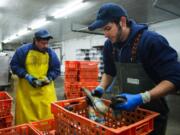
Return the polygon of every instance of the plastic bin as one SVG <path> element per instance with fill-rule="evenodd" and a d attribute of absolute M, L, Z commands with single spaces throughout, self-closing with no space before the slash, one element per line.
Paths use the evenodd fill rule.
<path fill-rule="evenodd" d="M 65 71 L 71 71 L 78 70 L 79 64 L 79 62 L 77 61 L 65 61 Z"/>
<path fill-rule="evenodd" d="M 7 128 L 0 129 L 0 135 L 40 135 L 40 133 L 35 130 L 30 126 L 28 124 L 24 124 L 22 125 L 14 126 Z"/>
<path fill-rule="evenodd" d="M 2 128 L 6 128 L 12 126 L 13 119 L 13 115 L 11 114 L 6 116 L 0 117 L 0 130 Z"/>
<path fill-rule="evenodd" d="M 84 96 L 83 98 L 79 98 L 75 99 L 65 100 L 57 102 L 51 104 L 51 110 L 54 115 L 55 121 L 56 132 L 59 134 L 68 135 L 75 135 L 73 134 L 80 135 L 146 135 L 150 133 L 153 129 L 153 125 L 154 119 L 158 114 L 158 113 L 143 109 L 139 108 L 134 111 L 130 112 L 122 111 L 121 116 L 120 118 L 116 119 L 112 116 L 112 111 L 109 109 L 108 113 L 105 116 L 105 124 L 103 125 L 93 121 L 87 118 L 88 113 L 87 109 L 87 105 Z M 65 107 L 67 108 L 68 105 L 71 109 L 71 111 L 68 110 L 64 108 Z M 106 100 L 104 102 L 108 105 L 110 102 Z"/>
<path fill-rule="evenodd" d="M 72 93 L 78 92 L 79 94 L 80 90 L 80 86 L 79 82 L 69 83 L 71 82 L 65 82 L 65 92 L 74 92 Z"/>
<path fill-rule="evenodd" d="M 88 71 L 91 72 L 89 71 L 98 72 L 98 63 L 100 62 L 88 61 L 80 61 L 79 67 L 80 73 L 82 71 L 83 72 Z"/>
<path fill-rule="evenodd" d="M 55 124 L 54 119 L 46 119 L 48 120 L 43 120 L 35 122 L 30 123 L 31 127 L 36 130 L 38 131 L 36 132 L 38 132 L 42 135 L 55 135 L 56 134 L 55 131 Z"/>
<path fill-rule="evenodd" d="M 82 96 L 82 94 L 79 90 L 79 93 L 78 91 L 76 92 L 65 92 L 66 99 L 69 99 L 78 98 Z"/>
<path fill-rule="evenodd" d="M 10 115 L 11 111 L 12 103 L 12 97 L 6 92 L 0 92 L 0 117 L 1 117 L 5 116 Z"/>

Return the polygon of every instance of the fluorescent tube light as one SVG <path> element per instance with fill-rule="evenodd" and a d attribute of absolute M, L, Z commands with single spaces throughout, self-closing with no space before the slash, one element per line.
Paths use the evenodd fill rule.
<path fill-rule="evenodd" d="M 71 3 L 63 8 L 58 10 L 53 13 L 52 12 L 52 16 L 54 16 L 54 18 L 66 17 L 68 15 L 80 9 L 84 6 L 85 3 L 83 3 L 83 0 L 76 0 L 76 1 Z"/>
<path fill-rule="evenodd" d="M 5 7 L 8 3 L 9 5 L 9 0 L 0 0 L 0 7 Z"/>
<path fill-rule="evenodd" d="M 50 21 L 46 21 L 46 19 L 44 18 L 42 19 L 36 20 L 33 22 L 32 23 L 29 27 L 29 28 L 34 29 L 36 29 L 44 26 L 50 23 Z"/>
<path fill-rule="evenodd" d="M 27 34 L 31 32 L 26 28 L 21 30 L 17 33 L 18 36 L 22 36 Z"/>

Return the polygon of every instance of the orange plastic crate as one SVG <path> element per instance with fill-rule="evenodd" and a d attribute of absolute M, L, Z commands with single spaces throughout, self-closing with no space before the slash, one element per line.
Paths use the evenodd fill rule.
<path fill-rule="evenodd" d="M 77 82 L 78 78 L 77 80 L 77 76 L 67 76 L 66 74 L 65 79 L 65 81 L 68 82 Z"/>
<path fill-rule="evenodd" d="M 82 82 L 93 82 L 98 81 L 98 78 L 80 78 L 79 81 Z"/>
<path fill-rule="evenodd" d="M 80 86 L 79 82 L 75 83 L 65 82 L 65 92 L 71 92 L 69 93 L 74 92 L 80 92 Z"/>
<path fill-rule="evenodd" d="M 79 67 L 80 73 L 82 71 L 86 72 L 84 71 L 89 71 L 98 72 L 98 62 L 90 61 L 80 61 Z"/>
<path fill-rule="evenodd" d="M 78 92 L 66 92 L 65 91 L 66 99 L 69 99 L 78 98 L 82 96 L 81 92 L 80 91 Z"/>
<path fill-rule="evenodd" d="M 75 70 L 76 71 L 71 70 L 73 71 L 69 70 L 65 72 L 65 77 L 66 75 L 70 76 L 68 75 L 73 76 L 77 76 L 78 74 L 78 69 L 77 71 Z"/>
<path fill-rule="evenodd" d="M 94 72 L 84 71 L 80 71 L 79 74 L 81 76 L 98 76 L 98 72 Z"/>
<path fill-rule="evenodd" d="M 2 128 L 6 128 L 12 126 L 13 119 L 13 115 L 11 114 L 6 116 L 0 117 L 0 130 Z"/>
<path fill-rule="evenodd" d="M 79 78 L 82 79 L 96 79 L 97 80 L 98 79 L 98 75 L 94 75 L 88 74 L 90 75 L 79 75 Z"/>
<path fill-rule="evenodd" d="M 65 71 L 78 70 L 79 64 L 79 62 L 77 61 L 65 61 Z"/>
<path fill-rule="evenodd" d="M 54 115 L 55 119 L 55 123 L 56 131 L 58 134 L 69 135 L 75 135 L 73 134 L 80 135 L 132 135 L 146 135 L 150 133 L 153 129 L 153 125 L 154 119 L 159 114 L 154 112 L 147 110 L 139 108 L 134 111 L 130 112 L 122 111 L 121 116 L 119 119 L 115 119 L 112 114 L 112 111 L 109 109 L 108 113 L 105 116 L 105 124 L 103 125 L 93 121 L 87 118 L 88 114 L 86 101 L 84 97 L 81 98 L 73 99 L 56 102 L 51 104 L 51 110 Z M 64 108 L 65 106 L 67 109 L 67 106 L 71 106 L 72 111 L 70 111 Z M 108 105 L 110 102 L 106 100 L 105 99 L 105 103 Z"/>
<path fill-rule="evenodd" d="M 38 132 L 31 127 L 27 124 L 22 124 L 24 125 L 20 125 L 7 128 L 0 129 L 0 135 L 40 135 L 39 132 Z"/>
<path fill-rule="evenodd" d="M 35 122 L 30 123 L 31 127 L 36 130 L 42 135 L 55 135 L 56 134 L 55 131 L 55 124 L 54 119 L 46 119 L 48 120 L 43 120 Z"/>
<path fill-rule="evenodd" d="M 100 62 L 88 61 L 80 61 L 79 64 L 80 62 L 79 67 L 82 68 L 97 68 L 98 67 L 98 63 Z"/>
<path fill-rule="evenodd" d="M 101 83 L 99 82 L 96 81 L 92 82 L 80 82 L 81 87 L 86 87 L 84 88 L 88 87 L 92 87 L 90 86 L 95 87 L 96 87 Z"/>
<path fill-rule="evenodd" d="M 11 111 L 12 103 L 12 97 L 6 92 L 0 92 L 0 117 L 10 115 Z"/>

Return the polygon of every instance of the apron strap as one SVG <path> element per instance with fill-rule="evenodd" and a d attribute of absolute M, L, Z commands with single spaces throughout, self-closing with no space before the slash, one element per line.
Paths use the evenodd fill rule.
<path fill-rule="evenodd" d="M 132 45 L 131 52 L 131 62 L 134 63 L 136 62 L 137 56 L 137 48 L 141 38 L 142 34 L 142 32 L 138 33 L 134 40 L 134 42 L 133 40 L 131 47 Z"/>

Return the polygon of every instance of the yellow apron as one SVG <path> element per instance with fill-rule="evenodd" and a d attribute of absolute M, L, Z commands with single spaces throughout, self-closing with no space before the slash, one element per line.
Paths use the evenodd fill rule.
<path fill-rule="evenodd" d="M 16 93 L 16 103 L 15 122 L 16 124 L 20 124 L 39 120 L 52 118 L 53 116 L 51 113 L 50 103 L 56 101 L 57 99 L 53 81 L 49 84 L 45 86 L 37 88 L 32 87 L 27 80 L 23 78 L 19 78 L 19 80 Z M 27 55 L 26 61 L 25 63 L 27 72 L 33 76 L 39 79 L 44 79 L 47 74 L 48 69 L 49 57 L 48 53 L 42 53 L 34 50 L 30 50 Z"/>

